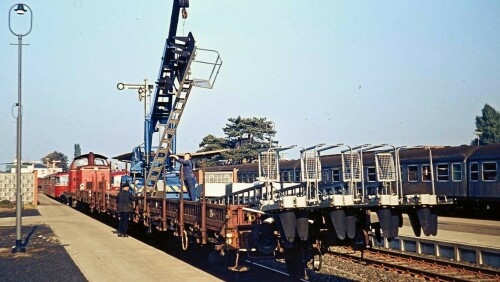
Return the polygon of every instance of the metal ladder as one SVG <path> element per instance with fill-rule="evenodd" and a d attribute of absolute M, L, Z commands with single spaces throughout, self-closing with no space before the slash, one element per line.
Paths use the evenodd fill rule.
<path fill-rule="evenodd" d="M 150 168 L 145 182 L 146 192 L 150 191 L 156 188 L 157 182 L 160 178 L 165 165 L 165 162 L 171 150 L 175 134 L 189 97 L 194 84 L 192 80 L 188 79 L 191 64 L 195 58 L 196 51 L 196 47 L 193 47 L 192 53 L 182 54 L 189 57 L 185 58 L 186 67 L 179 82 L 179 87 L 175 93 L 175 99 L 171 109 L 164 109 L 169 105 L 160 105 L 163 111 L 167 110 L 168 114 L 168 118 L 166 122 L 162 124 L 161 119 L 158 119 L 158 127 L 163 127 L 163 132 L 159 144 Z M 168 69 L 164 69 L 164 76 L 160 81 L 160 83 L 169 81 L 169 83 L 175 90 L 175 86 L 173 82 L 175 78 L 173 76 L 174 72 Z M 184 42 L 189 42 L 190 38 L 178 37 L 173 38 Z M 179 51 L 174 49 L 174 53 L 181 53 L 186 51 Z M 181 46 L 177 46 L 173 42 L 174 47 L 181 49 Z M 173 95 L 167 90 L 167 94 Z M 169 97 L 173 99 L 174 97 Z"/>
<path fill-rule="evenodd" d="M 191 80 L 184 79 L 181 86 L 178 91 L 174 103 L 173 107 L 166 124 L 160 125 L 164 128 L 162 136 L 157 150 L 148 173 L 145 185 L 146 185 L 148 192 L 155 188 L 157 182 L 161 176 L 165 163 L 171 149 L 173 140 L 179 123 L 188 100 L 193 84 Z"/>

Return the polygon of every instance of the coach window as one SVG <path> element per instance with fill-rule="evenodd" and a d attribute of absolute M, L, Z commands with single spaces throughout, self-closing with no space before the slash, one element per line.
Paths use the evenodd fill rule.
<path fill-rule="evenodd" d="M 330 169 L 323 169 L 322 177 L 322 181 L 325 182 L 330 182 Z"/>
<path fill-rule="evenodd" d="M 298 182 L 296 183 L 300 182 L 301 176 L 301 172 L 300 170 L 296 170 L 294 171 L 295 175 L 295 182 Z"/>
<path fill-rule="evenodd" d="M 455 182 L 461 182 L 462 180 L 462 164 L 460 163 L 456 163 L 452 164 L 452 181 Z"/>
<path fill-rule="evenodd" d="M 445 182 L 449 181 L 449 165 L 447 164 L 437 164 L 436 168 L 437 172 L 437 181 L 440 182 Z"/>
<path fill-rule="evenodd" d="M 418 166 L 416 165 L 408 165 L 407 170 L 408 182 L 418 182 L 419 176 L 418 178 L 419 173 Z"/>
<path fill-rule="evenodd" d="M 497 163 L 495 162 L 483 162 L 482 165 L 482 171 L 483 181 L 496 181 L 497 175 Z"/>
<path fill-rule="evenodd" d="M 375 182 L 377 180 L 376 169 L 375 167 L 367 167 L 367 181 L 370 182 Z"/>
<path fill-rule="evenodd" d="M 431 177 L 431 172 L 430 165 L 422 165 L 421 169 L 422 175 L 422 181 L 425 182 L 430 182 L 432 178 Z"/>
<path fill-rule="evenodd" d="M 288 171 L 283 171 L 282 176 L 282 181 L 285 182 L 289 182 Z"/>
<path fill-rule="evenodd" d="M 332 170 L 332 181 L 335 182 L 340 182 L 340 170 L 339 168 L 335 168 L 333 169 Z"/>
<path fill-rule="evenodd" d="M 475 181 L 473 182 L 479 181 L 479 166 L 477 162 L 473 163 L 470 163 L 470 181 Z"/>
<path fill-rule="evenodd" d="M 253 179 L 253 173 L 248 173 L 247 175 L 247 179 L 248 183 L 250 183 L 254 182 Z"/>
<path fill-rule="evenodd" d="M 239 183 L 243 183 L 242 176 L 241 172 L 240 174 L 239 172 L 237 176 L 238 177 L 238 181 Z"/>

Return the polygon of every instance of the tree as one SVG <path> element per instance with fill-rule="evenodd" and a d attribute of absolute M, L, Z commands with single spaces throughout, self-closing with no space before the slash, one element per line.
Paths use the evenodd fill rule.
<path fill-rule="evenodd" d="M 225 152 L 220 156 L 213 157 L 210 159 L 206 159 L 201 162 L 200 166 L 207 165 L 217 165 L 221 160 L 225 160 L 230 163 L 246 163 L 255 161 L 258 157 L 259 150 L 278 144 L 278 142 L 272 140 L 276 133 L 272 122 L 265 119 L 267 118 L 243 118 L 239 116 L 236 118 L 229 118 L 227 123 L 223 130 L 226 136 L 222 138 L 211 135 L 206 136 L 200 144 L 200 151 L 207 151 L 221 149 L 232 149 L 229 151 Z"/>
<path fill-rule="evenodd" d="M 66 171 L 68 167 L 68 161 L 67 156 L 60 152 L 55 151 L 53 152 L 48 154 L 44 157 L 41 159 L 42 163 L 52 163 L 52 161 L 56 161 L 54 163 L 55 166 L 63 169 L 63 171 Z"/>
<path fill-rule="evenodd" d="M 227 143 L 225 139 L 217 137 L 210 134 L 204 137 L 202 141 L 199 145 L 200 149 L 199 148 L 198 152 L 204 152 L 217 150 L 229 148 Z M 217 156 L 207 157 L 197 161 L 197 166 L 202 167 L 215 166 L 220 164 L 224 159 L 224 157 L 220 155 L 215 155 Z"/>
<path fill-rule="evenodd" d="M 491 106 L 486 103 L 482 110 L 482 116 L 476 116 L 476 132 L 479 137 L 479 144 L 482 145 L 491 144 L 500 142 L 500 112 L 495 109 Z M 478 138 L 471 141 L 471 144 L 478 144 Z"/>
<path fill-rule="evenodd" d="M 81 155 L 81 148 L 79 144 L 79 143 L 75 144 L 74 145 L 74 158 L 75 158 Z"/>

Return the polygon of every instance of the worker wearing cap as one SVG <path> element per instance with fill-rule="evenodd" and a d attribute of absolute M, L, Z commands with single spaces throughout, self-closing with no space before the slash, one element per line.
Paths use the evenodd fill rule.
<path fill-rule="evenodd" d="M 129 190 L 129 184 L 130 183 L 126 182 L 122 184 L 122 190 L 118 193 L 117 198 L 117 210 L 119 213 L 119 218 L 118 237 L 128 237 L 127 232 L 130 218 L 130 214 L 132 211 L 132 203 L 138 199 L 133 197 Z"/>

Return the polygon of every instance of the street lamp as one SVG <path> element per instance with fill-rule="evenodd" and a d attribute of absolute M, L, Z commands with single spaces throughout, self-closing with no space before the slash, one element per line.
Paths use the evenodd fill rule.
<path fill-rule="evenodd" d="M 20 4 L 15 4 L 10 8 L 8 20 L 10 32 L 18 37 L 18 101 L 17 105 L 18 109 L 17 122 L 17 156 L 16 179 L 16 241 L 15 245 L 12 249 L 12 252 L 25 252 L 25 247 L 22 243 L 21 238 L 21 227 L 22 223 L 21 218 L 21 208 L 22 204 L 21 189 L 21 159 L 22 123 L 22 114 L 21 91 L 21 85 L 22 77 L 21 73 L 22 51 L 22 37 L 27 35 L 31 32 L 33 15 L 32 11 L 28 5 L 18 3 Z M 30 17 L 30 21 L 29 30 L 24 33 L 16 33 L 12 28 L 11 23 L 11 19 L 12 9 L 19 15 L 24 15 L 29 9 Z"/>

